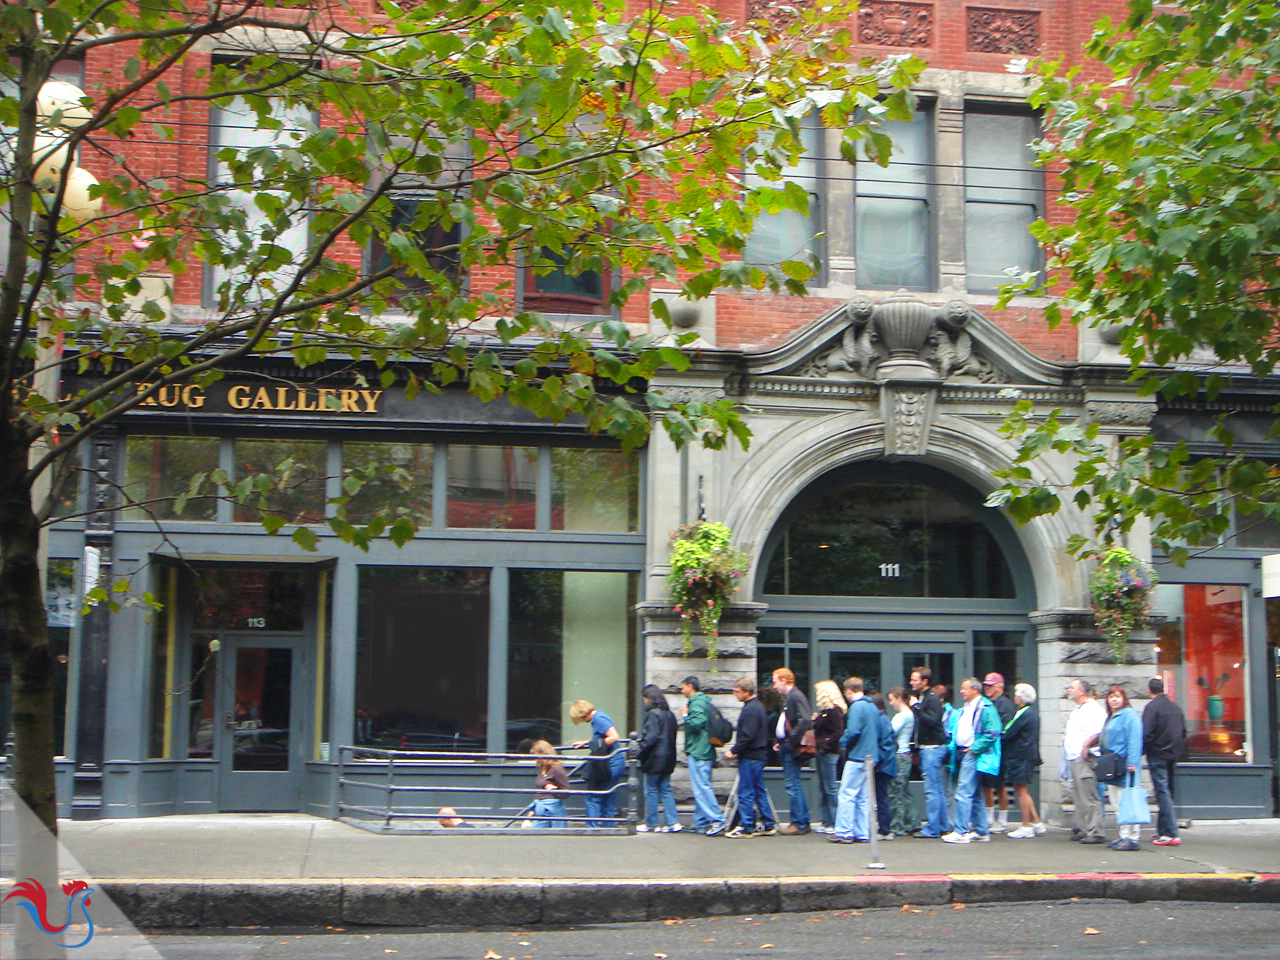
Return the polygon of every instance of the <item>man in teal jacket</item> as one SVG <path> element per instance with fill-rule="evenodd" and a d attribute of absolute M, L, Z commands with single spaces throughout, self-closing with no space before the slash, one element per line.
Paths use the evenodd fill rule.
<path fill-rule="evenodd" d="M 979 781 L 979 773 L 994 774 L 1000 770 L 1002 725 L 994 704 L 982 694 L 978 678 L 966 678 L 961 685 L 961 697 L 964 705 L 955 718 L 950 744 L 953 768 L 957 771 L 952 832 L 942 836 L 942 840 L 950 843 L 989 842 L 989 827 Z"/>
<path fill-rule="evenodd" d="M 681 691 L 688 701 L 684 709 L 685 718 L 684 731 L 690 779 L 695 805 L 694 831 L 715 836 L 725 828 L 722 811 L 717 801 L 712 784 L 712 772 L 716 757 L 715 748 L 710 741 L 708 726 L 711 701 L 708 695 L 700 691 L 699 677 L 691 675 L 682 682 Z"/>

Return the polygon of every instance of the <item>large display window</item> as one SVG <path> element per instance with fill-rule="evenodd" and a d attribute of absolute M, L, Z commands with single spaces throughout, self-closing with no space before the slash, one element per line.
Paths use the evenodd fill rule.
<path fill-rule="evenodd" d="M 1246 588 L 1236 584 L 1162 584 L 1157 587 L 1153 606 L 1169 617 L 1158 629 L 1158 672 L 1164 678 L 1166 694 L 1183 708 L 1188 734 L 1186 759 L 1194 761 L 1251 762 L 1249 695 L 1246 664 Z"/>

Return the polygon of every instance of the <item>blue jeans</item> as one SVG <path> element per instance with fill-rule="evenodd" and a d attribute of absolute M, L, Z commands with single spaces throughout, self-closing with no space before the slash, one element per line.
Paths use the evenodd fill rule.
<path fill-rule="evenodd" d="M 765 761 L 740 759 L 738 763 L 738 808 L 739 824 L 744 831 L 751 832 L 755 827 L 755 810 L 759 808 L 762 825 L 771 829 L 775 824 L 770 803 L 767 796 L 763 776 Z"/>
<path fill-rule="evenodd" d="M 609 827 L 618 826 L 618 823 L 606 821 L 602 818 L 617 818 L 617 802 L 618 792 L 615 788 L 621 779 L 615 778 L 601 788 L 611 790 L 607 795 L 587 795 L 583 797 L 585 812 L 588 819 L 585 825 L 589 827 Z"/>
<path fill-rule="evenodd" d="M 662 809 L 664 825 L 670 826 L 679 822 L 673 793 L 670 781 L 670 775 L 660 776 L 646 774 L 644 778 L 645 813 L 645 823 L 651 829 L 658 827 L 659 809 Z"/>
<path fill-rule="evenodd" d="M 786 742 L 781 742 L 779 748 L 789 806 L 790 822 L 798 828 L 807 829 L 810 824 L 810 813 L 802 779 L 802 773 L 805 763 L 803 759 L 796 757 Z"/>
<path fill-rule="evenodd" d="M 848 839 L 870 839 L 869 804 L 869 790 L 874 788 L 874 784 L 868 784 L 864 762 L 851 757 L 846 761 L 838 796 L 838 806 L 833 835 Z"/>
<path fill-rule="evenodd" d="M 554 818 L 567 816 L 563 798 L 553 796 L 536 798 L 534 802 L 534 815 L 539 818 Z M 567 825 L 564 819 L 534 819 L 533 828 L 562 828 Z"/>
<path fill-rule="evenodd" d="M 977 771 L 977 756 L 970 751 L 966 750 L 961 753 L 955 792 L 953 829 L 958 833 L 972 832 L 982 835 L 988 835 L 988 826 L 985 806 Z"/>
<path fill-rule="evenodd" d="M 712 784 L 713 760 L 702 760 L 689 758 L 688 765 L 690 780 L 695 806 L 694 830 L 703 831 L 709 828 L 723 823 L 723 813 L 717 801 Z"/>
<path fill-rule="evenodd" d="M 830 829 L 835 826 L 838 803 L 839 781 L 837 774 L 839 763 L 839 755 L 835 753 L 819 753 L 817 757 L 817 769 L 821 794 L 822 823 Z"/>
<path fill-rule="evenodd" d="M 927 823 L 923 835 L 927 837 L 938 837 L 948 832 L 950 828 L 944 774 L 944 764 L 946 757 L 946 747 L 942 745 L 934 745 L 920 747 L 920 761 L 925 799 Z"/>
<path fill-rule="evenodd" d="M 1174 788 L 1175 762 L 1148 758 L 1148 765 L 1158 810 L 1157 821 L 1157 836 L 1178 837 L 1178 824 L 1174 800 Z"/>

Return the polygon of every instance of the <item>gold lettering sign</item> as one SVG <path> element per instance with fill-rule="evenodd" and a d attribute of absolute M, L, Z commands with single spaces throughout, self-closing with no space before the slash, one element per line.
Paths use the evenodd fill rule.
<path fill-rule="evenodd" d="M 240 384 L 227 384 L 218 382 L 205 389 L 195 384 L 163 386 L 139 403 L 141 408 L 192 411 L 209 406 L 211 412 L 225 408 L 234 411 L 259 411 L 326 414 L 377 414 L 383 390 L 322 387 L 305 387 L 292 384 L 263 386 Z M 136 392 L 142 394 L 153 388 L 155 384 L 143 383 L 137 385 Z"/>

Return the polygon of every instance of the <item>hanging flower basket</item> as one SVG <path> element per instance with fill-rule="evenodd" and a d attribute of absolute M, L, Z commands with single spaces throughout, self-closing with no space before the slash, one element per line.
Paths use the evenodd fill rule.
<path fill-rule="evenodd" d="M 1159 580 L 1150 564 L 1139 559 L 1126 548 L 1112 547 L 1102 554 L 1090 581 L 1091 606 L 1097 628 L 1108 642 L 1117 663 L 1124 663 L 1127 642 L 1134 628 L 1144 622 L 1150 611 L 1152 594 Z"/>
<path fill-rule="evenodd" d="M 692 654 L 694 627 L 707 637 L 707 657 L 714 660 L 718 655 L 719 623 L 725 607 L 747 570 L 749 561 L 746 555 L 730 548 L 731 530 L 723 524 L 703 521 L 680 527 L 671 535 L 672 555 L 668 584 L 675 611 L 681 615 L 685 655 Z"/>

